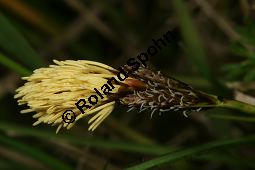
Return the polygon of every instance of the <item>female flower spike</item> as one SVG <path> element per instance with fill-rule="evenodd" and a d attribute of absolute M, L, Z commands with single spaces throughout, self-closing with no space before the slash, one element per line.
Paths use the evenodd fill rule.
<path fill-rule="evenodd" d="M 96 88 L 100 88 L 107 80 L 115 75 L 116 70 L 111 67 L 98 62 L 82 60 L 74 61 L 70 60 L 62 61 L 53 60 L 57 65 L 51 65 L 47 68 L 42 68 L 35 70 L 31 76 L 22 78 L 27 81 L 24 85 L 16 90 L 17 94 L 14 97 L 19 99 L 18 101 L 19 105 L 26 104 L 31 108 L 21 111 L 21 113 L 37 112 L 32 116 L 39 119 L 32 125 L 37 125 L 43 122 L 49 124 L 58 125 L 57 132 L 59 131 L 61 127 L 71 128 L 77 120 L 87 115 L 94 114 L 89 123 L 91 123 L 89 130 L 94 130 L 113 110 L 115 103 L 106 96 L 103 99 L 99 98 L 97 104 L 89 109 L 85 110 L 86 114 L 82 114 L 77 108 L 75 104 L 80 98 L 86 99 L 91 95 L 97 93 L 92 89 Z M 71 123 L 65 123 L 62 118 L 62 115 L 65 111 L 70 109 L 74 112 L 76 117 L 75 122 Z M 115 87 L 112 93 L 116 93 L 120 86 L 118 85 L 114 85 Z"/>

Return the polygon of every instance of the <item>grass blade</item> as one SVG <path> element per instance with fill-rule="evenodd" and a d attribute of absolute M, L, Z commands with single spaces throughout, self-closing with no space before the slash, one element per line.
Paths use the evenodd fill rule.
<path fill-rule="evenodd" d="M 0 12 L 0 26 L 1 24 L 0 31 L 0 48 L 13 55 L 22 63 L 30 68 L 34 69 L 43 66 L 43 61 L 24 38 L 4 16 Z"/>
<path fill-rule="evenodd" d="M 198 160 L 207 160 L 212 162 L 213 163 L 218 163 L 216 162 L 222 163 L 231 167 L 235 167 L 237 169 L 255 169 L 254 158 L 252 158 L 252 157 L 248 159 L 240 155 L 234 154 L 230 152 L 229 153 L 224 151 L 218 153 L 213 153 L 207 154 L 200 156 L 197 157 Z"/>
<path fill-rule="evenodd" d="M 46 154 L 40 150 L 31 146 L 26 145 L 14 139 L 1 135 L 0 136 L 0 143 L 8 145 L 14 148 L 18 151 L 23 152 L 23 153 L 33 157 L 34 158 L 53 168 L 54 169 L 59 169 L 68 170 L 72 168 L 70 168 L 62 162 L 61 162 L 53 157 Z"/>
<path fill-rule="evenodd" d="M 209 143 L 205 144 L 199 146 L 186 149 L 178 150 L 180 151 L 175 151 L 164 156 L 159 157 L 145 162 L 126 169 L 127 170 L 142 170 L 150 168 L 166 163 L 172 162 L 183 159 L 187 157 L 202 153 L 213 149 L 222 148 L 226 148 L 234 146 L 238 146 L 251 143 L 254 145 L 255 143 L 255 136 L 251 136 L 243 138 L 223 140 Z"/>
<path fill-rule="evenodd" d="M 0 122 L 0 129 L 4 131 L 8 131 L 9 130 L 14 131 L 19 134 L 22 135 L 37 137 L 42 139 L 53 140 L 66 141 L 66 142 L 78 145 L 85 146 L 100 148 L 105 149 L 119 150 L 121 151 L 138 153 L 145 154 L 157 155 L 161 155 L 174 150 L 173 148 L 168 147 L 164 147 L 156 145 L 148 145 L 132 143 L 124 142 L 118 142 L 108 141 L 100 139 L 88 139 L 84 137 L 79 137 L 72 135 L 60 134 L 56 135 L 55 133 L 44 130 L 22 127 L 23 126 L 12 125 L 11 123 L 5 122 Z"/>
<path fill-rule="evenodd" d="M 15 71 L 15 72 L 20 74 L 22 76 L 27 76 L 31 74 L 31 71 L 30 71 L 24 67 L 17 63 L 13 61 L 4 55 L 0 53 L 0 63 L 4 65 L 10 69 Z"/>
<path fill-rule="evenodd" d="M 198 33 L 190 16 L 188 12 L 187 13 L 188 10 L 182 0 L 174 0 L 173 3 L 174 8 L 179 19 L 180 27 L 185 44 L 185 48 L 189 58 L 193 66 L 198 69 L 198 71 L 216 87 L 221 94 L 226 94 L 227 91 L 224 85 L 215 78 L 212 73 L 209 65 L 207 62 L 206 54 L 202 45 L 202 43 L 199 38 Z"/>

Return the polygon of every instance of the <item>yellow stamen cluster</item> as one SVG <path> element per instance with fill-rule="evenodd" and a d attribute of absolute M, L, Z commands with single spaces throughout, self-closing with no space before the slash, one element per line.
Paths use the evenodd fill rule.
<path fill-rule="evenodd" d="M 85 114 L 81 114 L 79 110 L 76 108 L 75 103 L 82 98 L 88 98 L 90 95 L 95 94 L 94 88 L 101 87 L 107 80 L 115 75 L 116 70 L 109 66 L 96 62 L 84 60 L 72 61 L 74 60 L 59 61 L 53 60 L 57 65 L 51 65 L 47 68 L 42 68 L 35 70 L 31 76 L 22 78 L 27 81 L 23 86 L 17 89 L 17 93 L 15 96 L 18 100 L 19 105 L 26 104 L 31 108 L 21 111 L 21 113 L 37 112 L 32 116 L 39 119 L 32 125 L 37 125 L 41 123 L 45 123 L 54 125 L 58 125 L 57 132 L 63 127 L 70 129 L 75 123 L 78 120 L 85 116 L 93 114 L 95 115 L 88 121 L 90 125 L 89 130 L 93 130 L 97 128 L 100 123 L 111 113 L 114 107 L 115 103 L 114 101 L 109 101 L 107 96 L 98 100 L 98 103 L 89 109 L 85 110 Z M 62 114 L 66 111 L 72 109 L 76 116 L 75 122 L 71 123 L 65 123 L 62 118 Z M 120 86 L 115 84 L 115 88 L 110 93 L 116 93 Z"/>

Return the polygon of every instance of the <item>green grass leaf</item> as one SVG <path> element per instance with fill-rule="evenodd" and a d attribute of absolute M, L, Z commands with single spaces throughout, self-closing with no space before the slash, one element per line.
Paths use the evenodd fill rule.
<path fill-rule="evenodd" d="M 69 143 L 82 146 L 86 146 L 105 149 L 118 150 L 127 152 L 131 152 L 145 154 L 157 155 L 161 155 L 174 150 L 174 148 L 158 146 L 159 145 L 147 145 L 134 143 L 122 142 L 118 142 L 108 141 L 100 139 L 90 139 L 83 137 L 76 136 L 68 134 L 56 134 L 50 131 L 36 129 L 32 127 L 28 128 L 11 124 L 12 123 L 4 122 L 0 122 L 0 129 L 4 131 L 6 131 L 10 130 L 15 132 L 21 135 L 37 137 L 38 138 L 50 140 L 54 140 L 65 141 Z"/>
<path fill-rule="evenodd" d="M 21 63 L 33 69 L 44 66 L 43 65 L 43 61 L 37 54 L 25 39 L 4 16 L 0 12 L 0 48 L 1 48 L 6 52 L 16 57 L 19 61 Z"/>
<path fill-rule="evenodd" d="M 27 69 L 21 65 L 15 62 L 9 58 L 4 55 L 0 53 L 0 63 L 12 70 L 13 70 L 17 73 L 18 73 L 22 76 L 27 76 L 31 74 L 32 72 Z"/>
<path fill-rule="evenodd" d="M 236 146 L 246 145 L 251 143 L 251 144 L 255 145 L 255 135 L 247 137 L 235 139 L 222 140 L 205 144 L 200 145 L 195 147 L 184 149 L 178 150 L 157 158 L 150 160 L 145 162 L 126 169 L 127 170 L 142 170 L 150 168 L 163 164 L 172 162 L 183 159 L 189 157 L 199 154 L 201 154 L 210 150 L 215 149 L 224 148 L 224 149 Z"/>
<path fill-rule="evenodd" d="M 0 143 L 10 146 L 16 150 L 32 157 L 40 161 L 46 165 L 53 168 L 54 169 L 60 169 L 67 170 L 72 169 L 66 165 L 65 164 L 65 163 L 60 161 L 53 157 L 34 147 L 30 145 L 27 145 L 16 140 L 12 138 L 2 135 L 0 135 Z"/>
<path fill-rule="evenodd" d="M 218 163 L 222 163 L 231 167 L 235 167 L 237 169 L 255 169 L 255 165 L 253 159 L 254 161 L 254 157 L 249 159 L 245 158 L 240 155 L 231 153 L 232 152 L 226 152 L 224 149 L 223 151 L 217 152 L 212 153 L 198 156 L 197 159 L 200 160 L 208 160 L 212 162 L 213 163 L 217 162 Z"/>
<path fill-rule="evenodd" d="M 215 78 L 213 74 L 207 61 L 208 60 L 206 57 L 206 53 L 203 46 L 201 41 L 198 35 L 198 32 L 194 25 L 194 24 L 188 12 L 188 10 L 182 0 L 173 0 L 173 6 L 179 20 L 180 27 L 184 41 L 185 45 L 184 48 L 186 51 L 190 61 L 192 63 L 193 67 L 197 69 L 200 73 L 201 74 L 213 84 L 215 88 L 216 89 L 222 94 L 229 94 L 228 91 L 224 85 Z"/>

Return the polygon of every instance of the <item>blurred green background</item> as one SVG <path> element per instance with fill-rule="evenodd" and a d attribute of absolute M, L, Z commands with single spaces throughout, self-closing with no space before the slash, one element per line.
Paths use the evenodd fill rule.
<path fill-rule="evenodd" d="M 117 0 L 101 1 L 64 0 L 60 1 L 46 0 L 42 1 L 28 0 L 0 0 L 0 102 L 0 169 L 70 169 L 113 170 L 129 168 L 134 169 L 178 169 L 189 170 L 198 169 L 215 170 L 222 169 L 226 170 L 255 169 L 255 142 L 254 129 L 255 117 L 235 110 L 215 109 L 190 114 L 188 119 L 178 112 L 168 112 L 159 116 L 155 114 L 152 120 L 149 112 L 126 112 L 127 108 L 118 105 L 108 119 L 94 132 L 88 132 L 87 120 L 81 120 L 70 131 L 62 130 L 59 134 L 55 134 L 56 129 L 44 124 L 35 127 L 31 126 L 34 121 L 31 114 L 20 115 L 19 111 L 26 107 L 19 107 L 14 99 L 15 89 L 25 83 L 19 78 L 30 74 L 34 69 L 47 66 L 53 63 L 52 59 L 63 60 L 69 59 L 74 60 L 82 59 L 101 62 L 116 68 L 124 64 L 130 58 L 147 49 L 153 39 L 160 38 L 166 31 L 176 29 L 180 38 L 178 42 L 162 49 L 157 55 L 149 59 L 150 63 L 154 68 L 185 82 L 202 91 L 255 104 L 255 25 L 254 21 L 255 13 L 255 2 L 248 0 L 225 1 L 213 0 L 179 0 L 139 1 L 131 0 L 121 1 Z"/>

